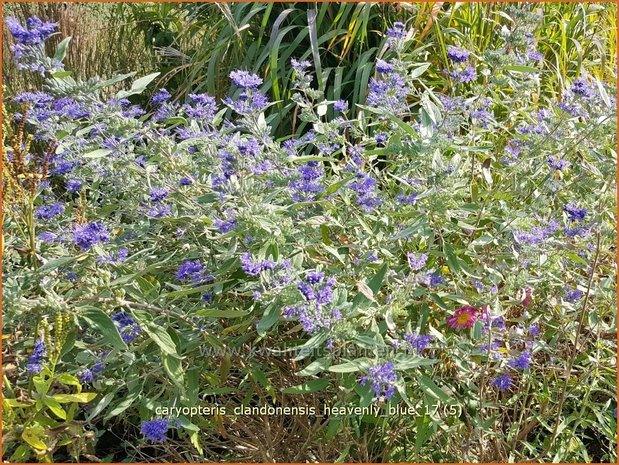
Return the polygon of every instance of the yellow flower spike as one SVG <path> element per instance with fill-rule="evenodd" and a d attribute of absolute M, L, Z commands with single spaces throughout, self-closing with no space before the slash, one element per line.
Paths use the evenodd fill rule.
<path fill-rule="evenodd" d="M 449 274 L 450 270 L 448 266 L 446 265 L 444 265 L 441 269 L 441 270 L 443 273 L 444 274 Z"/>

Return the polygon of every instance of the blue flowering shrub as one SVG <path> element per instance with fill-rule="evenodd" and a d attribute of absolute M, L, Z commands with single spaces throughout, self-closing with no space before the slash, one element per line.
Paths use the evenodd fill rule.
<path fill-rule="evenodd" d="M 454 35 L 443 65 L 421 48 L 411 49 L 409 26 L 397 22 L 385 33 L 384 48 L 358 118 L 350 120 L 348 101 L 328 101 L 314 86 L 313 62 L 297 57 L 289 63 L 300 132 L 278 141 L 270 136 L 270 102 L 263 78 L 245 69 L 230 73 L 235 92 L 221 102 L 206 94 L 193 94 L 180 103 L 165 89 L 154 90 L 146 108 L 132 103 L 157 76 L 143 76 L 115 92 L 132 74 L 79 82 L 61 66 L 68 39 L 48 59 L 43 45 L 56 26 L 33 17 L 24 25 L 6 20 L 15 41 L 14 57 L 23 69 L 45 74 L 45 88 L 6 98 L 3 161 L 3 305 L 4 341 L 3 418 L 6 461 L 452 461 L 616 461 L 616 351 L 615 250 L 616 82 L 597 78 L 583 63 L 582 73 L 551 88 L 546 76 L 551 66 L 537 50 L 536 14 L 525 8 L 503 25 L 502 41 L 480 55 L 468 49 L 465 35 Z M 448 85 L 440 89 L 424 78 L 429 68 L 440 67 Z"/>

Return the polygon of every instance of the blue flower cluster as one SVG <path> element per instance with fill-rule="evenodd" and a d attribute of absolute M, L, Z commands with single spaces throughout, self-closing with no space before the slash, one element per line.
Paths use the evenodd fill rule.
<path fill-rule="evenodd" d="M 297 178 L 290 181 L 288 185 L 292 192 L 292 199 L 296 202 L 311 201 L 316 200 L 317 195 L 325 191 L 325 189 L 322 183 L 322 178 L 324 174 L 324 170 L 319 165 L 319 161 L 311 161 L 297 168 L 298 175 Z"/>
<path fill-rule="evenodd" d="M 403 77 L 395 72 L 390 72 L 380 79 L 372 78 L 369 84 L 369 92 L 366 101 L 368 105 L 397 115 L 401 115 L 408 111 L 407 99 L 410 89 L 407 85 Z"/>
<path fill-rule="evenodd" d="M 180 281 L 190 282 L 195 285 L 197 285 L 213 281 L 215 279 L 213 275 L 209 273 L 204 264 L 199 261 L 201 260 L 189 260 L 182 263 L 179 267 L 176 273 L 176 279 Z"/>
<path fill-rule="evenodd" d="M 555 220 L 551 220 L 545 227 L 537 226 L 534 227 L 528 231 L 520 230 L 514 230 L 512 233 L 517 246 L 523 245 L 536 246 L 544 244 L 557 230 L 559 227 L 559 223 Z"/>
<path fill-rule="evenodd" d="M 384 396 L 388 401 L 395 393 L 396 388 L 395 384 L 397 380 L 397 376 L 393 362 L 389 361 L 382 364 L 379 364 L 369 368 L 368 375 L 364 376 L 360 379 L 361 384 L 366 384 L 370 383 L 376 397 Z"/>
<path fill-rule="evenodd" d="M 337 322 L 341 320 L 342 316 L 341 311 L 336 308 L 331 308 L 330 304 L 333 302 L 333 291 L 336 285 L 336 279 L 332 277 L 325 278 L 324 273 L 319 271 L 309 271 L 305 280 L 297 282 L 297 288 L 303 296 L 306 302 L 300 305 L 285 307 L 283 314 L 286 319 L 298 318 L 303 327 L 304 331 L 310 334 L 314 334 L 321 330 L 330 328 Z"/>
<path fill-rule="evenodd" d="M 256 90 L 263 83 L 262 79 L 255 74 L 242 70 L 231 71 L 230 78 L 235 86 L 243 90 L 237 99 L 228 98 L 224 100 L 225 104 L 241 115 L 249 115 L 257 113 L 263 110 L 268 105 L 269 101 L 265 95 Z"/>
<path fill-rule="evenodd" d="M 141 432 L 145 437 L 148 440 L 153 443 L 159 443 L 164 442 L 168 439 L 167 434 L 169 427 L 169 421 L 164 419 L 155 419 L 151 420 L 142 422 L 141 428 Z"/>
<path fill-rule="evenodd" d="M 100 359 L 91 366 L 93 367 L 84 369 L 79 376 L 79 380 L 83 383 L 87 384 L 88 383 L 92 383 L 101 375 L 105 368 L 105 364 Z"/>
<path fill-rule="evenodd" d="M 566 204 L 563 209 L 568 215 L 570 221 L 574 222 L 578 222 L 583 221 L 587 213 L 587 210 L 583 208 L 579 208 L 579 207 L 573 204 Z"/>
<path fill-rule="evenodd" d="M 132 316 L 125 312 L 120 312 L 115 314 L 111 318 L 117 327 L 122 339 L 126 344 L 130 344 L 138 338 L 142 330 L 140 326 Z"/>
<path fill-rule="evenodd" d="M 355 175 L 355 179 L 347 186 L 356 193 L 356 202 L 361 208 L 367 212 L 371 211 L 381 204 L 381 200 L 378 196 L 376 190 L 376 180 L 372 175 L 362 172 L 360 168 Z"/>
<path fill-rule="evenodd" d="M 567 302 L 574 303 L 579 300 L 582 296 L 583 295 L 582 291 L 581 291 L 577 289 L 568 289 L 570 288 L 566 289 L 566 294 L 565 299 Z"/>
<path fill-rule="evenodd" d="M 98 222 L 94 222 L 75 227 L 73 231 L 73 242 L 85 251 L 88 250 L 96 244 L 109 242 L 110 238 L 109 234 L 105 226 Z"/>
<path fill-rule="evenodd" d="M 491 381 L 491 385 L 495 387 L 502 392 L 509 390 L 513 386 L 513 381 L 511 376 L 509 372 L 504 372 L 496 377 Z"/>
<path fill-rule="evenodd" d="M 38 207 L 35 213 L 35 218 L 42 220 L 47 221 L 51 219 L 64 213 L 66 207 L 62 204 L 57 202 L 50 205 L 45 205 Z"/>
<path fill-rule="evenodd" d="M 418 334 L 415 332 L 411 333 L 407 333 L 403 336 L 410 349 L 414 350 L 419 353 L 420 353 L 427 349 L 430 344 L 435 338 L 433 335 L 428 335 Z"/>
<path fill-rule="evenodd" d="M 448 48 L 447 58 L 454 63 L 454 69 L 446 74 L 456 82 L 463 83 L 471 82 L 477 80 L 477 72 L 474 66 L 468 63 L 471 53 L 470 51 L 452 46 Z"/>
<path fill-rule="evenodd" d="M 32 374 L 36 374 L 41 372 L 43 368 L 43 360 L 46 355 L 46 345 L 44 339 L 40 339 L 35 342 L 33 351 L 28 359 L 26 368 L 28 372 Z"/>
<path fill-rule="evenodd" d="M 17 65 L 20 69 L 29 70 L 44 75 L 47 71 L 64 69 L 62 63 L 56 60 L 51 60 L 45 56 L 44 42 L 55 33 L 58 23 L 53 23 L 44 21 L 35 16 L 28 17 L 24 26 L 17 19 L 10 17 L 6 19 L 9 30 L 15 40 L 15 44 L 10 47 L 14 55 L 14 59 Z"/>
<path fill-rule="evenodd" d="M 276 265 L 274 261 L 268 259 L 261 261 L 255 261 L 250 253 L 243 253 L 240 258 L 242 268 L 244 272 L 250 276 L 258 276 L 261 272 L 275 269 Z"/>
<path fill-rule="evenodd" d="M 416 254 L 408 252 L 407 257 L 408 263 L 412 271 L 418 271 L 422 269 L 425 265 L 428 257 L 427 254 Z"/>

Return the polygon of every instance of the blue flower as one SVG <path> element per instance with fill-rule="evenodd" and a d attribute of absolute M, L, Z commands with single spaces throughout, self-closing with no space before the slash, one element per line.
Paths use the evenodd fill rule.
<path fill-rule="evenodd" d="M 213 119 L 217 110 L 216 99 L 207 94 L 203 93 L 201 94 L 188 94 L 192 104 L 186 104 L 182 106 L 182 108 L 188 116 L 196 119 L 207 120 Z"/>
<path fill-rule="evenodd" d="M 163 442 L 167 440 L 167 432 L 169 428 L 169 424 L 168 420 L 160 419 L 154 419 L 147 421 L 143 421 L 141 427 L 141 432 L 150 442 L 154 443 Z"/>
<path fill-rule="evenodd" d="M 542 53 L 535 49 L 530 49 L 527 53 L 527 58 L 530 60 L 535 61 L 539 61 L 543 60 L 544 56 Z"/>
<path fill-rule="evenodd" d="M 291 64 L 294 70 L 299 73 L 304 71 L 311 66 L 311 64 L 308 60 L 299 61 L 294 58 L 291 59 Z"/>
<path fill-rule="evenodd" d="M 399 203 L 405 205 L 411 205 L 411 206 L 416 204 L 418 195 L 415 193 L 414 193 L 407 195 L 403 194 L 399 194 L 396 198 Z"/>
<path fill-rule="evenodd" d="M 193 180 L 191 178 L 187 177 L 183 177 L 179 179 L 179 185 L 182 186 L 188 186 L 192 184 L 193 184 Z"/>
<path fill-rule="evenodd" d="M 259 92 L 247 93 L 249 92 L 242 92 L 236 101 L 230 98 L 226 98 L 223 102 L 238 113 L 242 115 L 252 114 L 253 113 L 262 111 L 267 106 L 269 102 L 266 96 L 265 96 Z"/>
<path fill-rule="evenodd" d="M 67 192 L 71 193 L 75 193 L 79 191 L 81 189 L 82 183 L 82 182 L 76 179 L 68 179 L 66 183 L 66 188 Z"/>
<path fill-rule="evenodd" d="M 325 189 L 321 181 L 324 174 L 323 169 L 319 167 L 317 161 L 311 161 L 297 168 L 298 175 L 297 179 L 290 181 L 288 185 L 292 192 L 292 198 L 295 202 L 310 201 L 315 200 L 318 194 L 323 192 Z"/>
<path fill-rule="evenodd" d="M 461 70 L 456 70 L 449 73 L 449 76 L 457 82 L 462 83 L 471 82 L 477 80 L 477 74 L 476 69 L 472 66 L 467 66 Z"/>
<path fill-rule="evenodd" d="M 239 88 L 248 89 L 256 89 L 261 85 L 263 81 L 260 77 L 253 73 L 248 72 L 243 70 L 235 70 L 230 73 L 230 78 L 235 86 Z"/>
<path fill-rule="evenodd" d="M 548 161 L 550 167 L 558 171 L 565 169 L 569 164 L 570 163 L 566 160 L 560 158 L 550 157 L 549 156 Z"/>
<path fill-rule="evenodd" d="M 491 381 L 491 385 L 495 387 L 500 391 L 503 392 L 509 389 L 512 385 L 512 379 L 510 373 L 504 372 L 506 373 L 501 374 L 495 378 Z"/>
<path fill-rule="evenodd" d="M 95 376 L 93 372 L 89 369 L 84 369 L 80 375 L 78 377 L 81 383 L 82 383 L 86 384 L 91 383 L 95 380 Z"/>
<path fill-rule="evenodd" d="M 36 45 L 41 43 L 48 39 L 55 31 L 57 29 L 58 23 L 45 22 L 35 16 L 27 18 L 25 26 L 20 23 L 16 18 L 10 17 L 5 20 L 7 24 L 10 32 L 18 43 L 18 44 L 29 45 Z"/>
<path fill-rule="evenodd" d="M 335 101 L 334 106 L 334 110 L 339 112 L 343 112 L 347 110 L 348 108 L 348 102 L 340 99 L 340 100 Z"/>
<path fill-rule="evenodd" d="M 182 263 L 179 267 L 176 274 L 176 279 L 180 281 L 190 281 L 195 284 L 197 284 L 214 280 L 213 275 L 209 274 L 204 265 L 198 260 L 189 260 Z"/>
<path fill-rule="evenodd" d="M 139 337 L 138 336 L 141 332 L 141 328 L 132 316 L 125 312 L 121 312 L 114 314 L 111 318 L 117 327 L 121 336 L 121 337 L 126 344 L 129 344 Z"/>
<path fill-rule="evenodd" d="M 468 61 L 471 52 L 467 50 L 453 46 L 449 46 L 447 52 L 447 58 L 456 63 L 463 63 Z"/>
<path fill-rule="evenodd" d="M 216 219 L 214 220 L 214 224 L 219 230 L 222 234 L 228 233 L 229 232 L 235 228 L 238 224 L 238 223 L 235 217 L 231 217 L 225 220 L 220 219 Z"/>
<path fill-rule="evenodd" d="M 369 92 L 366 100 L 369 106 L 396 114 L 402 113 L 408 110 L 407 98 L 410 91 L 402 77 L 395 73 L 390 73 L 385 78 L 379 80 L 372 78 L 369 84 Z"/>
<path fill-rule="evenodd" d="M 372 367 L 368 370 L 368 374 L 360 379 L 361 384 L 366 384 L 371 382 L 371 386 L 377 397 L 384 395 L 385 399 L 389 400 L 395 394 L 395 384 L 397 380 L 397 375 L 395 371 L 395 365 L 390 361 L 383 364 L 379 364 Z"/>
<path fill-rule="evenodd" d="M 159 105 L 167 101 L 171 96 L 171 94 L 164 88 L 160 89 L 159 89 L 152 99 L 152 104 L 155 105 Z"/>
<path fill-rule="evenodd" d="M 108 231 L 101 223 L 95 222 L 76 227 L 73 232 L 73 242 L 84 250 L 88 250 L 97 243 L 104 243 L 109 242 L 110 237 Z"/>
<path fill-rule="evenodd" d="M 382 73 L 387 74 L 392 72 L 394 68 L 393 64 L 380 59 L 379 58 L 376 62 L 376 68 L 378 72 Z"/>
<path fill-rule="evenodd" d="M 360 171 L 357 171 L 355 180 L 350 183 L 348 187 L 357 193 L 356 200 L 357 204 L 362 207 L 366 211 L 371 211 L 382 202 L 375 191 L 376 181 L 373 177 Z"/>
<path fill-rule="evenodd" d="M 571 222 L 579 222 L 583 220 L 587 214 L 587 210 L 583 208 L 580 208 L 573 204 L 566 204 L 563 209 L 567 213 Z"/>
<path fill-rule="evenodd" d="M 410 347 L 418 352 L 423 352 L 429 345 L 434 339 L 434 336 L 430 335 L 423 335 L 415 333 L 408 333 L 403 336 L 405 340 L 409 345 Z"/>
<path fill-rule="evenodd" d="M 169 194 L 168 190 L 164 188 L 152 188 L 149 193 L 150 198 L 152 202 L 160 202 L 166 198 Z"/>
<path fill-rule="evenodd" d="M 402 39 L 406 37 L 405 25 L 401 22 L 395 22 L 392 28 L 387 29 L 387 36 L 393 39 Z"/>
<path fill-rule="evenodd" d="M 161 203 L 157 203 L 146 210 L 146 215 L 150 218 L 160 218 L 168 216 L 171 214 L 171 206 L 167 204 Z"/>
<path fill-rule="evenodd" d="M 529 351 L 524 351 L 518 356 L 511 359 L 508 364 L 512 367 L 516 369 L 524 370 L 529 368 L 531 360 L 530 359 L 531 355 Z"/>
<path fill-rule="evenodd" d="M 587 80 L 583 78 L 579 78 L 573 82 L 570 89 L 573 93 L 581 96 L 585 98 L 585 99 L 589 99 L 595 96 L 596 94 L 595 90 L 591 84 Z"/>
<path fill-rule="evenodd" d="M 52 232 L 48 231 L 42 231 L 38 236 L 39 240 L 49 243 L 54 243 L 58 239 L 58 235 Z"/>
<path fill-rule="evenodd" d="M 567 290 L 566 288 L 566 295 L 565 299 L 567 302 L 574 303 L 579 300 L 582 296 L 583 294 L 581 290 L 575 289 L 573 290 L 568 288 Z"/>
<path fill-rule="evenodd" d="M 540 227 L 538 226 L 534 227 L 529 231 L 519 230 L 515 230 L 512 232 L 515 242 L 519 244 L 538 245 L 542 244 L 555 233 L 559 226 L 557 220 L 551 220 L 546 227 Z"/>
<path fill-rule="evenodd" d="M 421 269 L 425 266 L 427 259 L 427 254 L 419 254 L 407 253 L 408 264 L 413 271 L 417 271 Z"/>
<path fill-rule="evenodd" d="M 50 205 L 46 205 L 38 207 L 35 213 L 35 217 L 38 219 L 47 221 L 55 217 L 64 213 L 65 209 L 64 205 L 60 203 L 55 203 Z"/>
<path fill-rule="evenodd" d="M 376 134 L 374 138 L 377 144 L 383 144 L 387 141 L 388 137 L 388 134 L 383 132 Z"/>
<path fill-rule="evenodd" d="M 250 253 L 245 253 L 240 256 L 240 260 L 243 271 L 247 274 L 251 276 L 256 276 L 262 271 L 262 267 L 260 262 L 254 261 Z"/>
<path fill-rule="evenodd" d="M 46 345 L 44 339 L 40 339 L 35 342 L 33 350 L 28 360 L 26 368 L 28 372 L 32 374 L 36 374 L 41 372 L 43 368 L 42 362 L 46 355 Z"/>

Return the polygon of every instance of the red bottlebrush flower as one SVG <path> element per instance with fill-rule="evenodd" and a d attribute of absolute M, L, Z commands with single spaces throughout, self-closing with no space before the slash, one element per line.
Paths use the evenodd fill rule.
<path fill-rule="evenodd" d="M 472 327 L 478 318 L 478 310 L 474 307 L 466 305 L 457 309 L 456 310 L 453 315 L 447 318 L 447 322 L 450 327 L 456 329 L 464 329 Z"/>

